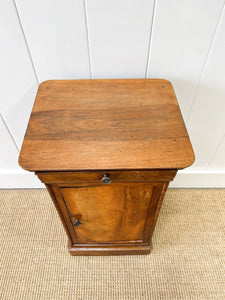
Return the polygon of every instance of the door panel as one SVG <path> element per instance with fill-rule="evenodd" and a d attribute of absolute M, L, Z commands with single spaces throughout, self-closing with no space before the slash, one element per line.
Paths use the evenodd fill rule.
<path fill-rule="evenodd" d="M 161 185 L 161 183 L 113 183 L 109 185 L 83 186 L 71 187 L 61 187 L 60 190 L 62 195 L 73 225 L 76 219 L 81 223 L 79 226 L 73 226 L 76 234 L 76 243 L 111 242 L 143 242 L 143 233 L 147 215 L 155 184 L 156 185 Z"/>

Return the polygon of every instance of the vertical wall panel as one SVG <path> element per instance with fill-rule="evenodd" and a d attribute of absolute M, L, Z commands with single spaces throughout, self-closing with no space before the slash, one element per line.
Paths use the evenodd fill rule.
<path fill-rule="evenodd" d="M 20 147 L 33 103 L 37 87 L 37 81 L 32 66 L 20 26 L 13 1 L 3 0 L 0 3 L 0 80 L 1 84 L 0 93 L 0 110 L 18 146 Z"/>
<path fill-rule="evenodd" d="M 176 91 L 183 115 L 186 119 L 191 106 L 201 72 L 207 57 L 208 52 L 224 2 L 224 0 L 191 0 L 187 1 L 169 0 L 157 0 L 156 5 L 151 44 L 148 71 L 148 77 L 155 78 L 165 78 L 171 81 L 174 85 Z"/>
<path fill-rule="evenodd" d="M 0 188 L 40 188 L 45 186 L 39 181 L 35 175 L 20 168 L 18 164 L 18 154 L 19 156 L 18 150 L 13 141 L 0 115 L 0 138 L 1 142 L 0 153 Z"/>
<path fill-rule="evenodd" d="M 1 142 L 0 153 L 0 172 L 17 171 L 19 170 L 19 167 L 17 163 L 18 153 L 18 151 L 11 138 L 3 122 L 1 116 L 0 119 L 0 140 L 4 142 Z"/>
<path fill-rule="evenodd" d="M 90 74 L 87 41 L 84 12 L 84 7 L 83 0 L 38 0 L 16 0 L 16 2 L 21 20 L 31 53 L 36 71 L 40 82 L 49 79 L 64 79 L 89 78 Z"/>
<path fill-rule="evenodd" d="M 154 0 L 111 0 L 107 1 L 101 0 L 86 0 L 87 15 L 89 35 L 91 60 L 93 78 L 145 78 L 150 33 Z"/>
<path fill-rule="evenodd" d="M 204 168 L 212 158 L 221 140 L 225 133 L 225 9 L 224 9 L 215 37 L 199 86 L 191 114 L 187 124 L 194 146 L 197 160 L 193 167 Z"/>
<path fill-rule="evenodd" d="M 208 166 L 209 171 L 211 169 L 221 169 L 225 170 L 225 136 L 224 136 L 218 148 Z M 224 184 L 225 186 L 225 183 Z"/>

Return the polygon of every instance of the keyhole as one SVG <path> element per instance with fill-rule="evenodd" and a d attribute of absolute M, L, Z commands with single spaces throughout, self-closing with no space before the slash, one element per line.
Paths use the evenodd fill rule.
<path fill-rule="evenodd" d="M 73 224 L 74 226 L 78 226 L 82 224 L 81 223 L 79 219 L 75 219 L 74 223 Z"/>

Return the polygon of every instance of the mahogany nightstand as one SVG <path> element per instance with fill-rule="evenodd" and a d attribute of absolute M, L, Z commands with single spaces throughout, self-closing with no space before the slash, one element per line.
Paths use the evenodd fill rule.
<path fill-rule="evenodd" d="M 39 87 L 20 154 L 19 161 L 20 166 L 29 171 L 33 171 L 46 186 L 61 218 L 69 239 L 69 250 L 72 255 L 94 254 L 149 253 L 152 235 L 161 204 L 169 183 L 175 177 L 177 170 L 190 166 L 194 161 L 194 153 L 180 111 L 172 85 L 167 80 L 157 79 L 139 79 L 135 80 L 55 80 L 43 82 Z"/>

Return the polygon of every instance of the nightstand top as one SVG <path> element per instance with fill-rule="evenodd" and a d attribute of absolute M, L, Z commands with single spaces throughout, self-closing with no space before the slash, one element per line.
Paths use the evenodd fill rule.
<path fill-rule="evenodd" d="M 55 171 L 102 170 L 169 169 L 182 169 L 194 163 L 194 154 L 172 85 L 167 80 L 159 79 L 116 79 L 114 80 L 52 80 L 43 82 L 39 87 L 24 139 L 19 159 L 20 166 L 29 171 Z"/>

